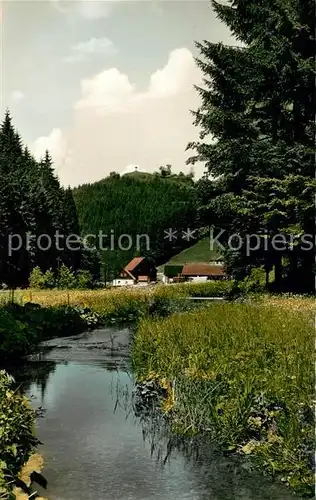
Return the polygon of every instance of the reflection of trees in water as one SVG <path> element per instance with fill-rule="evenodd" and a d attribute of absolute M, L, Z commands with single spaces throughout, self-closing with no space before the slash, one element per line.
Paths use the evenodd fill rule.
<path fill-rule="evenodd" d="M 48 381 L 51 374 L 55 372 L 56 367 L 56 363 L 53 361 L 36 361 L 32 362 L 27 362 L 17 368 L 11 369 L 11 372 L 15 379 L 15 386 L 19 388 L 20 391 L 25 393 L 30 392 L 32 384 L 35 384 L 38 390 L 40 391 L 42 400 L 43 400 L 45 394 Z"/>
<path fill-rule="evenodd" d="M 107 371 L 112 372 L 122 373 L 123 372 L 128 373 L 127 368 L 128 364 L 126 360 L 122 359 L 118 360 L 116 359 L 110 360 L 108 359 L 103 362 L 102 361 L 102 365 Z"/>
<path fill-rule="evenodd" d="M 188 459 L 193 460 L 198 460 L 200 452 L 200 438 L 185 436 L 175 433 L 172 428 L 170 420 L 167 415 L 163 414 L 159 408 L 159 402 L 158 400 L 145 408 L 141 408 L 138 404 L 134 410 L 136 418 L 142 429 L 143 439 L 150 444 L 151 452 L 151 457 L 156 456 L 157 461 L 165 465 L 174 453 L 181 454 Z"/>
<path fill-rule="evenodd" d="M 190 460 L 198 460 L 201 439 L 196 437 L 184 437 L 172 431 L 170 421 L 159 409 L 159 396 L 153 393 L 151 397 L 144 400 L 140 396 L 141 391 L 139 391 L 137 386 L 133 389 L 132 383 L 123 385 L 118 376 L 115 387 L 112 387 L 113 392 L 115 391 L 116 400 L 114 412 L 119 408 L 125 412 L 127 418 L 133 418 L 134 422 L 141 427 L 144 441 L 150 444 L 151 457 L 156 457 L 157 461 L 163 465 L 167 463 L 173 452 L 180 453 Z"/>

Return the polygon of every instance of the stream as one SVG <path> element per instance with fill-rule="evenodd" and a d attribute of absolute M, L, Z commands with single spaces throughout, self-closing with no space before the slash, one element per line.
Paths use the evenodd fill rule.
<path fill-rule="evenodd" d="M 52 340 L 44 343 L 42 352 L 30 358 L 14 375 L 24 391 L 31 399 L 34 408 L 43 407 L 45 411 L 42 417 L 37 420 L 37 436 L 43 444 L 38 448 L 45 461 L 44 475 L 48 482 L 48 488 L 46 492 L 39 487 L 33 490 L 52 500 L 220 500 L 224 499 L 265 500 L 296 499 L 284 486 L 250 470 L 246 461 L 226 456 L 215 451 L 203 440 L 195 442 L 175 439 L 158 422 L 144 421 L 131 410 L 133 383 L 130 367 L 130 332 L 126 329 L 106 328 L 76 336 Z"/>

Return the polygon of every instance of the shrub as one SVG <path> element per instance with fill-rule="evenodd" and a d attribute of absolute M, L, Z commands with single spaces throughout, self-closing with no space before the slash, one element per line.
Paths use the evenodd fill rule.
<path fill-rule="evenodd" d="M 68 267 L 63 264 L 62 265 L 58 272 L 57 280 L 58 288 L 63 289 L 72 289 L 76 288 L 76 278 L 74 274 Z"/>
<path fill-rule="evenodd" d="M 44 282 L 43 284 L 43 288 L 49 289 L 53 289 L 56 285 L 56 282 L 54 274 L 52 270 L 47 270 L 44 275 L 43 278 Z"/>
<path fill-rule="evenodd" d="M 92 275 L 89 271 L 85 270 L 79 270 L 76 277 L 76 288 L 81 289 L 87 289 L 92 287 L 92 284 L 93 280 Z"/>
<path fill-rule="evenodd" d="M 44 276 L 44 275 L 39 267 L 40 266 L 36 266 L 32 271 L 30 275 L 29 282 L 31 288 L 37 289 L 41 289 L 45 288 L 44 283 L 45 283 Z"/>
<path fill-rule="evenodd" d="M 23 319 L 16 316 L 11 310 L 22 307 L 15 304 L 11 304 L 4 307 L 0 308 L 0 359 L 5 359 L 11 357 L 21 357 L 32 351 L 38 342 L 38 333 L 36 325 L 33 323 L 27 324 Z"/>
<path fill-rule="evenodd" d="M 36 304 L 27 303 L 23 306 L 13 303 L 0 308 L 0 360 L 19 358 L 33 352 L 37 347 L 41 341 L 54 337 L 71 335 L 82 332 L 91 325 L 91 319 L 87 320 L 81 312 L 71 307 L 64 305 L 53 307 L 44 308 Z"/>
<path fill-rule="evenodd" d="M 265 271 L 263 267 L 253 268 L 249 276 L 239 283 L 239 287 L 242 292 L 246 294 L 251 293 L 263 293 L 266 289 L 266 275 Z"/>
<path fill-rule="evenodd" d="M 32 271 L 30 275 L 29 282 L 31 288 L 38 289 L 51 289 L 55 287 L 55 278 L 54 274 L 52 270 L 47 270 L 44 274 L 41 270 L 37 265 Z"/>
<path fill-rule="evenodd" d="M 6 496 L 11 490 L 9 484 L 16 477 L 34 449 L 39 443 L 33 434 L 33 428 L 35 417 L 35 413 L 28 401 L 24 396 L 12 390 L 11 387 L 13 380 L 5 371 L 0 371 L 0 450 L 0 494 L 2 498 L 6 498 Z"/>
<path fill-rule="evenodd" d="M 29 282 L 31 288 L 35 289 L 51 289 L 55 288 L 66 289 L 85 289 L 92 288 L 93 281 L 92 274 L 86 270 L 78 270 L 76 277 L 73 271 L 63 264 L 60 268 L 56 277 L 52 270 L 47 270 L 44 274 L 38 266 L 33 269 L 30 275 Z"/>

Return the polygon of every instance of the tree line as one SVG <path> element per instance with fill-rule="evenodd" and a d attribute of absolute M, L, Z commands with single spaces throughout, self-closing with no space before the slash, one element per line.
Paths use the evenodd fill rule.
<path fill-rule="evenodd" d="M 137 172 L 122 176 L 112 171 L 107 178 L 93 184 L 87 184 L 74 189 L 62 187 L 54 170 L 53 160 L 47 150 L 41 160 L 37 161 L 25 145 L 13 124 L 8 110 L 0 128 L 0 283 L 10 288 L 32 286 L 39 288 L 65 287 L 65 282 L 68 288 L 96 285 L 102 276 L 104 282 L 112 280 L 124 265 L 136 255 L 151 256 L 158 265 L 189 244 L 185 240 L 169 241 L 164 232 L 168 227 L 182 231 L 194 226 L 197 207 L 196 192 L 192 174 L 173 174 L 170 165 L 162 166 L 154 175 Z M 98 235 L 100 231 L 115 238 L 114 246 L 104 251 L 88 240 L 89 249 L 83 245 L 83 237 L 88 234 Z M 130 249 L 119 247 L 117 239 L 125 234 L 132 238 L 133 243 Z M 72 250 L 66 244 L 66 237 L 79 234 L 79 248 Z M 146 235 L 149 239 L 140 239 L 142 245 L 136 248 L 137 236 Z M 61 240 L 55 239 L 58 234 L 62 236 Z"/>
<path fill-rule="evenodd" d="M 56 244 L 55 236 L 57 231 L 62 235 L 79 234 L 79 228 L 76 208 L 74 202 L 71 188 L 63 189 L 53 169 L 52 160 L 48 150 L 40 161 L 36 161 L 34 157 L 29 150 L 23 143 L 19 134 L 14 127 L 8 110 L 0 127 L 0 281 L 8 287 L 22 287 L 27 286 L 31 270 L 37 266 L 44 272 L 50 270 L 54 272 L 62 265 L 76 269 L 80 267 L 82 258 L 81 251 L 69 251 L 64 244 Z M 40 235 L 45 235 L 38 245 Z"/>

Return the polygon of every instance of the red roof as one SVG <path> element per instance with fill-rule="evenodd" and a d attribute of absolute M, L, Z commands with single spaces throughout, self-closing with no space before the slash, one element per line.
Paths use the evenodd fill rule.
<path fill-rule="evenodd" d="M 192 263 L 184 265 L 182 270 L 181 275 L 186 276 L 225 276 L 226 274 L 224 270 L 222 265 L 211 265 L 207 263 Z"/>
<path fill-rule="evenodd" d="M 144 257 L 135 257 L 126 265 L 124 269 L 129 272 L 132 272 L 144 259 Z"/>

